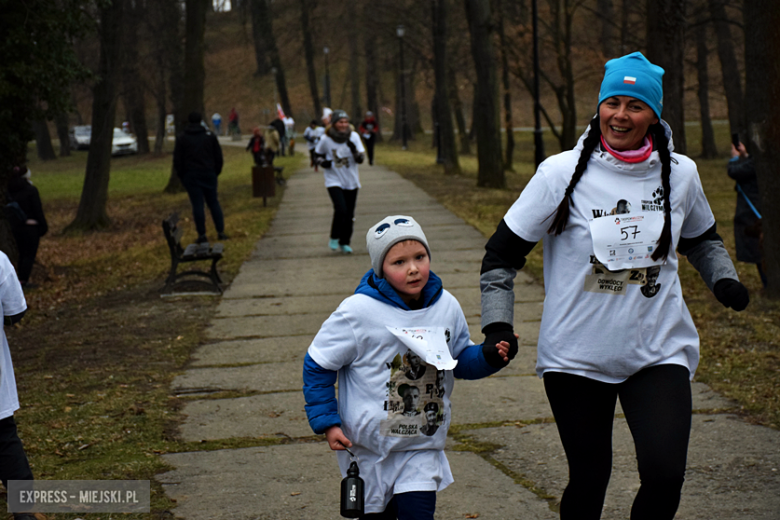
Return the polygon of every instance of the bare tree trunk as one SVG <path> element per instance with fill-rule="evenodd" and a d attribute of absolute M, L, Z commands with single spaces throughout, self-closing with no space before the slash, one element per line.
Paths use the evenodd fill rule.
<path fill-rule="evenodd" d="M 57 159 L 54 151 L 47 122 L 44 120 L 35 120 L 33 123 L 33 128 L 36 139 L 36 148 L 39 159 L 45 161 Z"/>
<path fill-rule="evenodd" d="M 502 73 L 502 81 L 504 93 L 504 117 L 506 140 L 506 150 L 504 162 L 504 169 L 510 171 L 514 171 L 513 164 L 513 156 L 515 145 L 513 131 L 513 125 L 509 69 L 507 50 L 508 43 L 505 35 L 504 26 L 504 16 L 502 0 L 496 0 L 498 21 L 497 26 L 499 37 L 500 54 Z"/>
<path fill-rule="evenodd" d="M 627 54 L 629 51 L 629 18 L 631 10 L 632 0 L 622 0 L 621 17 L 621 25 L 620 44 L 621 48 L 620 53 L 621 56 Z"/>
<path fill-rule="evenodd" d="M 351 116 L 354 121 L 358 122 L 362 120 L 363 113 L 361 104 L 360 87 L 359 60 L 359 50 L 358 46 L 360 41 L 358 31 L 358 29 L 361 25 L 359 21 L 358 4 L 357 0 L 348 0 L 347 5 L 349 22 L 348 27 L 349 65 L 349 73 L 351 93 Z"/>
<path fill-rule="evenodd" d="M 597 10 L 599 14 L 599 19 L 601 34 L 601 46 L 603 54 L 607 58 L 613 57 L 614 53 L 613 41 L 614 39 L 614 12 L 612 0 L 597 0 Z"/>
<path fill-rule="evenodd" d="M 186 124 L 186 113 L 182 109 L 184 82 L 184 67 L 183 48 L 181 34 L 181 12 L 178 0 L 165 0 L 159 3 L 161 10 L 161 17 L 164 21 L 163 26 L 168 29 L 157 32 L 163 36 L 163 48 L 165 52 L 165 60 L 169 74 L 169 94 L 174 116 L 175 133 L 178 134 L 183 131 Z M 172 166 L 168 183 L 164 189 L 164 193 L 179 193 L 185 191 L 180 179 Z"/>
<path fill-rule="evenodd" d="M 780 5 L 774 0 L 748 0 L 744 5 L 747 120 L 749 124 L 749 146 L 755 162 L 761 200 L 764 268 L 769 282 L 764 295 L 774 299 L 780 299 L 780 207 L 773 198 L 780 189 L 780 178 L 777 174 L 777 166 L 780 162 L 780 106 L 777 102 L 780 92 L 780 70 L 777 66 L 780 61 Z"/>
<path fill-rule="evenodd" d="M 715 158 L 718 154 L 713 130 L 709 107 L 709 83 L 707 59 L 708 59 L 707 36 L 707 24 L 705 23 L 706 17 L 700 12 L 698 18 L 699 25 L 696 29 L 697 59 L 698 94 L 700 110 L 700 115 L 702 135 L 702 158 Z"/>
<path fill-rule="evenodd" d="M 180 121 L 186 121 L 189 113 L 194 111 L 203 114 L 204 110 L 204 99 L 205 69 L 204 58 L 205 50 L 204 46 L 206 13 L 210 0 L 186 0 L 186 18 L 184 64 L 184 83 L 179 117 Z"/>
<path fill-rule="evenodd" d="M 250 3 L 250 8 L 252 24 L 252 34 L 255 52 L 256 66 L 257 66 L 256 75 L 263 76 L 271 72 L 272 66 L 269 62 L 265 37 L 263 33 L 266 22 L 262 16 L 268 16 L 263 14 L 263 9 L 257 0 L 246 0 Z"/>
<path fill-rule="evenodd" d="M 454 112 L 459 135 L 460 142 L 459 153 L 462 155 L 470 155 L 470 144 L 469 131 L 466 124 L 462 103 L 458 91 L 455 69 L 451 64 L 447 67 L 449 93 L 452 108 Z"/>
<path fill-rule="evenodd" d="M 375 44 L 375 35 L 369 30 L 364 30 L 365 68 L 366 93 L 367 101 L 367 110 L 372 111 L 377 122 L 378 130 L 375 135 L 375 141 L 380 142 L 383 140 L 382 135 L 382 126 L 380 120 L 380 108 L 378 99 L 378 74 L 376 61 Z M 369 9 L 372 4 L 366 2 L 363 9 Z M 364 13 L 364 20 L 370 19 Z"/>
<path fill-rule="evenodd" d="M 123 42 L 124 53 L 123 60 L 123 98 L 130 125 L 137 138 L 138 154 L 149 154 L 149 144 L 145 110 L 145 93 L 139 66 L 138 33 L 139 17 L 147 14 L 139 4 L 130 3 L 127 8 L 125 16 L 125 28 Z"/>
<path fill-rule="evenodd" d="M 434 137 L 438 138 L 445 174 L 452 175 L 460 173 L 460 167 L 457 154 L 449 96 L 449 89 L 447 83 L 447 34 L 448 0 L 436 0 L 432 5 L 433 9 L 434 68 L 435 76 L 435 101 L 436 121 L 438 125 L 438 137 L 435 128 Z"/>
<path fill-rule="evenodd" d="M 55 122 L 59 140 L 60 142 L 60 151 L 59 156 L 62 157 L 70 156 L 69 129 L 69 122 L 68 113 L 62 112 L 55 117 Z"/>
<path fill-rule="evenodd" d="M 663 117 L 673 131 L 675 151 L 681 154 L 687 154 L 684 121 L 684 51 L 685 3 L 678 0 L 647 0 L 647 56 L 648 60 L 664 69 L 665 73 L 663 77 L 664 104 Z"/>
<path fill-rule="evenodd" d="M 474 125 L 477 139 L 478 175 L 477 186 L 503 189 L 506 188 L 506 179 L 504 174 L 501 150 L 498 85 L 493 45 L 494 27 L 489 0 L 465 0 L 466 10 L 471 38 L 471 47 L 477 80 L 477 93 L 476 98 L 478 117 Z"/>
<path fill-rule="evenodd" d="M 322 107 L 319 95 L 317 78 L 314 61 L 314 49 L 312 37 L 312 31 L 309 14 L 312 4 L 311 0 L 300 0 L 301 18 L 301 28 L 303 36 L 304 53 L 306 62 L 308 80 L 314 108 L 314 113 L 318 118 L 322 111 Z"/>
<path fill-rule="evenodd" d="M 726 95 L 730 128 L 731 133 L 737 133 L 745 130 L 744 105 L 741 83 L 741 76 L 734 50 L 734 43 L 730 30 L 730 21 L 727 16 L 724 6 L 724 0 L 709 0 L 709 8 L 713 19 L 717 40 L 717 49 L 722 71 L 723 85 Z"/>
<path fill-rule="evenodd" d="M 275 78 L 280 101 L 283 110 L 286 115 L 292 116 L 292 111 L 287 89 L 284 70 L 281 60 L 273 30 L 272 15 L 268 0 L 251 0 L 252 4 L 253 16 L 256 11 L 259 19 L 262 37 L 264 38 L 264 46 L 270 59 L 272 66 L 276 69 Z"/>
<path fill-rule="evenodd" d="M 88 154 L 84 184 L 76 218 L 65 229 L 86 231 L 106 228 L 111 224 L 107 212 L 108 189 L 110 174 L 110 163 L 117 98 L 117 89 L 123 25 L 123 18 L 126 0 L 115 0 L 100 9 L 100 56 L 97 81 L 93 90 L 93 97 L 90 147 Z"/>

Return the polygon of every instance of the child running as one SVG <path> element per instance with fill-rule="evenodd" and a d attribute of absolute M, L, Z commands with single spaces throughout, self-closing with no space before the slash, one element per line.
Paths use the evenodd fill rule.
<path fill-rule="evenodd" d="M 370 228 L 366 237 L 372 268 L 362 278 L 354 294 L 346 299 L 324 323 L 308 349 L 303 371 L 307 418 L 315 434 L 324 433 L 331 449 L 336 450 L 341 471 L 345 477 L 350 461 L 345 446 L 357 457 L 365 484 L 365 519 L 433 520 L 437 493 L 454 481 L 444 450 L 452 410 L 450 400 L 455 378 L 478 379 L 494 374 L 508 363 L 509 343 L 504 341 L 493 345 L 476 345 L 470 340 L 467 323 L 457 299 L 442 287 L 441 279 L 430 270 L 431 253 L 423 230 L 413 218 L 406 216 L 389 216 Z M 333 388 L 339 378 L 338 402 Z"/>

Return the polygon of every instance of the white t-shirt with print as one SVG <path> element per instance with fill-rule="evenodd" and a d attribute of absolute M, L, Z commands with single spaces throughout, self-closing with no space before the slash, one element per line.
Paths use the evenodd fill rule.
<path fill-rule="evenodd" d="M 2 311 L 2 316 L 13 316 L 26 310 L 27 306 L 21 286 L 17 278 L 14 268 L 5 254 L 0 251 L 0 307 Z M 19 408 L 19 404 L 13 368 L 9 346 L 4 329 L 2 333 L 2 352 L 0 352 L 0 420 L 11 416 Z"/>
<path fill-rule="evenodd" d="M 411 311 L 402 310 L 365 295 L 357 294 L 346 299 L 324 323 L 308 349 L 308 353 L 316 363 L 328 370 L 338 371 L 338 407 L 344 433 L 351 440 L 365 484 L 365 513 L 382 512 L 394 494 L 413 491 L 440 491 L 454 481 L 444 451 L 447 432 L 451 421 L 451 396 L 454 379 L 452 371 L 438 371 L 430 364 L 414 370 L 407 347 L 385 327 L 412 328 L 443 327 L 451 354 L 455 358 L 471 344 L 467 323 L 457 300 L 445 290 L 438 301 L 429 308 Z M 340 469 L 345 476 L 351 459 L 345 451 L 338 451 Z M 436 412 L 435 426 L 429 428 L 428 411 Z"/>
<path fill-rule="evenodd" d="M 326 188 L 333 187 L 339 187 L 346 190 L 353 190 L 361 187 L 359 179 L 358 165 L 355 161 L 351 151 L 346 142 L 341 144 L 337 143 L 325 133 L 320 139 L 314 153 L 325 156 L 326 160 L 333 162 L 330 168 L 323 168 L 323 172 Z M 358 152 L 365 153 L 365 149 L 361 140 L 357 132 L 352 131 L 350 135 L 349 139 L 355 146 Z"/>
<path fill-rule="evenodd" d="M 699 362 L 699 337 L 682 295 L 678 273 L 678 256 L 671 250 L 663 266 L 610 272 L 594 257 L 589 220 L 617 214 L 663 211 L 663 192 L 660 160 L 656 150 L 645 162 L 631 164 L 619 161 L 608 153 L 597 150 L 592 155 L 585 172 L 573 192 L 569 219 L 565 230 L 558 237 L 546 233 L 574 171 L 580 152 L 573 150 L 553 156 L 542 163 L 537 172 L 504 218 L 509 228 L 522 239 L 534 242 L 544 239 L 544 277 L 546 294 L 538 344 L 537 372 L 540 377 L 547 371 L 567 372 L 611 383 L 621 382 L 641 369 L 658 364 L 678 364 L 688 368 L 692 378 Z M 695 239 L 716 223 L 702 188 L 695 163 L 683 155 L 672 154 L 673 161 L 671 174 L 672 242 L 677 245 L 681 237 Z"/>

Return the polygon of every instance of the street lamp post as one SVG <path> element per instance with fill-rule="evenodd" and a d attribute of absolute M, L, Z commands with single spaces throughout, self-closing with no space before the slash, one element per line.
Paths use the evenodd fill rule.
<path fill-rule="evenodd" d="M 273 67 L 271 70 L 272 73 L 274 78 L 273 91 L 273 104 L 272 111 L 276 112 L 277 100 L 277 73 L 278 71 L 276 67 Z"/>
<path fill-rule="evenodd" d="M 403 54 L 403 38 L 405 31 L 405 27 L 402 25 L 398 25 L 396 30 L 399 41 L 399 48 L 400 46 L 399 57 L 400 73 L 401 121 L 402 149 L 407 151 L 407 128 L 406 111 L 405 88 L 405 74 Z"/>
<path fill-rule="evenodd" d="M 325 76 L 324 97 L 326 105 L 330 108 L 331 106 L 330 82 L 329 65 L 328 59 L 329 51 L 329 47 L 325 46 L 323 50 L 325 57 L 325 67 L 326 71 Z"/>

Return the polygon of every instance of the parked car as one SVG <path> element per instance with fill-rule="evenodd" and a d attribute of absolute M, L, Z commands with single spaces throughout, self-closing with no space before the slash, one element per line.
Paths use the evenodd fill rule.
<path fill-rule="evenodd" d="M 113 132 L 112 147 L 112 156 L 130 154 L 138 153 L 138 146 L 136 137 L 126 132 L 119 128 L 114 128 Z"/>
<path fill-rule="evenodd" d="M 83 150 L 89 148 L 91 139 L 91 125 L 83 125 L 81 126 L 75 126 L 69 130 L 69 145 L 72 150 Z"/>

